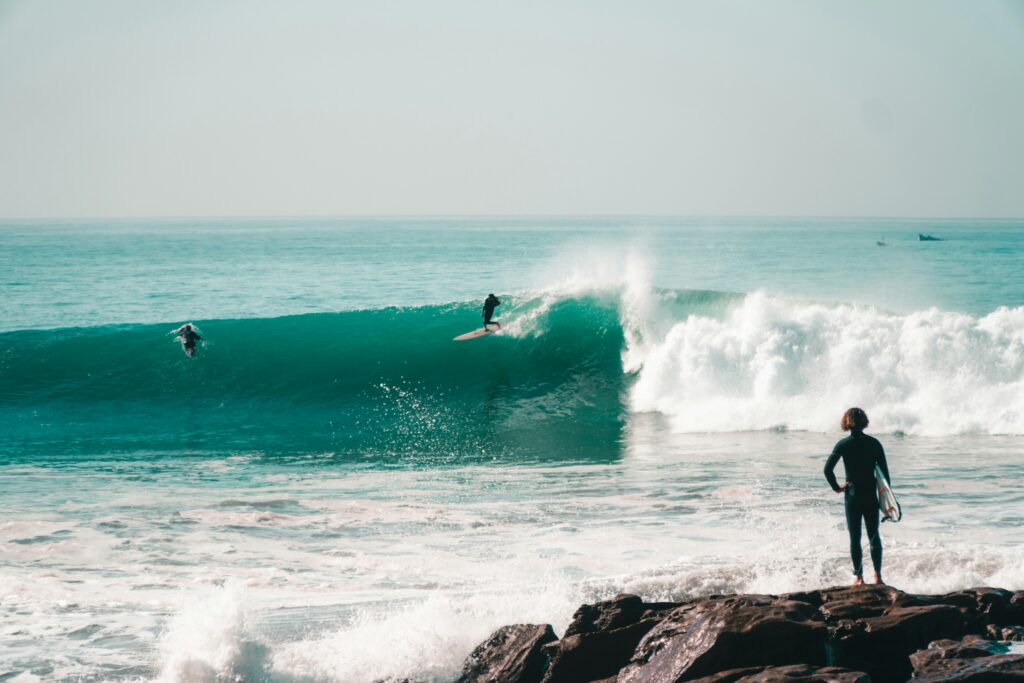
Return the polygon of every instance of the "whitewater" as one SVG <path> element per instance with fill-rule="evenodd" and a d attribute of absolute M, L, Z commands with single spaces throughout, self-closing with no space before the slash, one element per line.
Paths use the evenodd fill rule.
<path fill-rule="evenodd" d="M 843 510 L 820 473 L 846 406 L 864 406 L 886 450 L 906 518 L 883 528 L 887 580 L 905 590 L 929 593 L 979 585 L 1024 588 L 1024 459 L 1024 226 L 1014 222 L 737 219 L 574 219 L 554 218 L 0 223 L 0 426 L 0 680 L 327 681 L 452 680 L 470 649 L 498 625 L 519 622 L 566 624 L 577 604 L 629 591 L 653 600 L 735 591 L 775 592 L 848 581 Z M 503 334 L 464 344 L 450 340 L 479 324 L 479 307 L 488 290 L 499 294 Z M 205 337 L 196 359 L 186 359 L 169 331 L 191 319 Z M 917 243 L 916 232 L 942 233 L 943 243 Z"/>

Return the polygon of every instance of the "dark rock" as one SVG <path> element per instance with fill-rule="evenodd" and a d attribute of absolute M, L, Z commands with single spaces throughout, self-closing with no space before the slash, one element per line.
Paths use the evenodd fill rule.
<path fill-rule="evenodd" d="M 988 624 L 986 631 L 986 635 L 989 639 L 1016 642 L 1024 642 L 1024 627 L 1018 626 L 998 626 L 994 624 Z"/>
<path fill-rule="evenodd" d="M 620 594 L 610 600 L 581 606 L 575 613 L 563 637 L 584 633 L 588 633 L 613 629 L 634 623 L 639 620 L 644 610 L 643 601 L 639 596 L 628 594 Z"/>
<path fill-rule="evenodd" d="M 979 587 L 941 595 L 922 595 L 902 594 L 896 602 L 899 606 L 917 606 L 942 604 L 956 606 L 968 610 L 982 621 L 987 622 L 999 615 L 1005 615 L 1010 616 L 1015 610 L 1008 605 L 1014 595 L 1010 592 L 1002 589 L 987 587 Z"/>
<path fill-rule="evenodd" d="M 801 602 L 805 602 L 819 607 L 829 602 L 844 601 L 853 601 L 866 599 L 873 600 L 888 600 L 891 604 L 895 597 L 904 594 L 899 590 L 887 585 L 866 584 L 859 586 L 841 586 L 822 589 L 781 594 L 777 598 Z"/>
<path fill-rule="evenodd" d="M 629 663 L 638 644 L 645 635 L 659 623 L 659 619 L 643 619 L 635 623 L 618 629 L 567 636 L 545 648 L 551 661 L 544 679 L 544 683 L 556 683 L 565 681 L 586 682 L 615 677 L 621 669 Z"/>
<path fill-rule="evenodd" d="M 688 683 L 760 683 L 787 682 L 824 683 L 871 683 L 870 677 L 866 673 L 835 667 L 819 667 L 802 664 L 777 667 L 758 667 L 735 669 L 692 680 Z"/>
<path fill-rule="evenodd" d="M 1024 591 L 1013 593 L 1004 605 L 993 611 L 992 617 L 992 621 L 1001 626 L 1020 626 L 1024 627 Z"/>
<path fill-rule="evenodd" d="M 499 630 L 468 659 L 461 682 L 508 681 L 519 683 L 653 683 L 701 680 L 710 683 L 771 680 L 862 681 L 868 676 L 876 683 L 905 682 L 912 674 L 932 680 L 951 675 L 951 680 L 1024 680 L 1017 668 L 1016 652 L 1008 649 L 999 654 L 984 648 L 1010 647 L 1006 641 L 1024 642 L 1024 595 L 986 586 L 939 595 L 913 595 L 882 585 L 802 591 L 781 596 L 751 595 L 713 596 L 684 603 L 644 603 L 638 596 L 625 595 L 579 608 L 561 641 L 545 626 L 517 626 Z M 980 646 L 976 643 L 1005 641 L 1001 644 Z M 977 639 L 986 633 L 991 641 Z"/>
<path fill-rule="evenodd" d="M 889 586 L 881 585 L 870 585 L 836 589 L 822 591 L 820 612 L 828 624 L 835 624 L 843 620 L 854 619 L 861 619 L 880 616 L 897 604 L 906 594 Z"/>
<path fill-rule="evenodd" d="M 660 623 L 645 636 L 638 646 L 630 664 L 619 673 L 618 683 L 673 683 L 740 667 L 807 663 L 824 665 L 826 631 L 813 604 L 762 596 L 735 596 L 703 600 L 681 606 L 666 614 Z"/>
<path fill-rule="evenodd" d="M 458 683 L 537 683 L 543 677 L 546 661 L 542 647 L 549 642 L 556 641 L 556 637 L 550 625 L 517 624 L 500 628 L 473 651 L 464 664 L 462 676 L 458 679 Z"/>
<path fill-rule="evenodd" d="M 633 624 L 645 617 L 652 617 L 659 613 L 678 607 L 681 603 L 644 603 L 639 596 L 628 594 L 620 594 L 610 600 L 582 606 L 575 613 L 572 622 L 565 632 L 565 636 L 611 630 Z"/>
<path fill-rule="evenodd" d="M 581 607 L 561 640 L 546 646 L 545 650 L 551 660 L 544 680 L 548 682 L 565 681 L 595 681 L 616 676 L 621 668 L 628 664 L 638 643 L 660 621 L 661 613 L 679 607 L 679 603 L 645 603 L 637 596 L 624 594 L 607 601 Z"/>
<path fill-rule="evenodd" d="M 797 592 L 785 593 L 778 596 L 779 599 L 788 600 L 807 603 L 815 606 L 820 607 L 824 600 L 825 590 L 801 591 Z"/>
<path fill-rule="evenodd" d="M 982 615 L 987 619 L 999 614 L 1006 612 L 1006 608 L 1013 596 L 1011 592 L 1003 589 L 988 587 L 980 587 L 958 592 L 970 596 L 974 599 L 975 606 L 974 610 L 977 614 Z"/>
<path fill-rule="evenodd" d="M 928 648 L 915 653 L 910 658 L 913 668 L 913 681 L 923 683 L 930 683 L 942 681 L 970 682 L 981 683 L 1007 681 L 1024 681 L 1024 654 L 1011 652 L 1011 644 L 1003 642 L 986 640 L 976 636 L 968 636 L 959 641 L 941 640 L 931 643 Z"/>
<path fill-rule="evenodd" d="M 947 638 L 960 639 L 969 629 L 968 617 L 961 608 L 941 604 L 915 607 L 894 607 L 881 616 L 843 621 L 830 629 L 829 664 L 867 672 L 875 683 L 887 683 L 891 681 L 905 681 L 911 674 L 909 655 L 935 640 Z"/>

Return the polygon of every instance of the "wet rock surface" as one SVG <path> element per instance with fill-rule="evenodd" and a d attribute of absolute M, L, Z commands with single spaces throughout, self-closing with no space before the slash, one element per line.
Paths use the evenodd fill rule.
<path fill-rule="evenodd" d="M 610 600 L 579 608 L 561 640 L 546 646 L 545 650 L 549 657 L 549 665 L 543 681 L 594 681 L 616 677 L 624 662 L 629 661 L 641 639 L 662 621 L 663 613 L 678 607 L 677 603 L 645 603 L 636 595 L 620 595 Z"/>
<path fill-rule="evenodd" d="M 465 662 L 462 676 L 458 679 L 459 683 L 533 683 L 540 680 L 546 668 L 546 657 L 543 652 L 543 646 L 557 639 L 550 625 L 519 624 L 500 628 L 476 648 Z"/>
<path fill-rule="evenodd" d="M 773 667 L 757 667 L 731 670 L 698 679 L 692 679 L 692 683 L 759 683 L 782 682 L 822 683 L 870 683 L 870 678 L 864 673 L 836 667 L 820 667 L 804 664 Z"/>
<path fill-rule="evenodd" d="M 620 671 L 617 680 L 623 683 L 666 683 L 709 675 L 726 669 L 757 665 L 779 665 L 805 663 L 824 665 L 826 629 L 818 610 L 812 604 L 764 596 L 740 596 L 705 600 L 682 606 L 670 612 L 638 645 L 629 664 Z"/>
<path fill-rule="evenodd" d="M 974 636 L 967 636 L 959 641 L 941 640 L 931 643 L 928 648 L 914 653 L 910 657 L 914 672 L 913 680 L 928 683 L 943 681 L 971 681 L 975 682 L 1000 681 L 1024 681 L 1024 647 L 1007 642 L 993 641 Z"/>
<path fill-rule="evenodd" d="M 831 588 L 778 595 L 711 596 L 682 603 L 647 603 L 637 596 L 625 594 L 606 601 L 580 607 L 560 640 L 548 626 L 524 625 L 502 627 L 476 649 L 468 659 L 459 682 L 511 681 L 517 683 L 658 683 L 758 683 L 770 681 L 834 681 L 838 683 L 886 683 L 898 681 L 1024 681 L 1024 593 L 985 587 L 938 595 L 913 595 L 885 585 Z"/>

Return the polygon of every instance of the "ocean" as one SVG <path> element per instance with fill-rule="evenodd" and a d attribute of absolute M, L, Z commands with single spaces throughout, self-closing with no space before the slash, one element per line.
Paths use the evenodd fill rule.
<path fill-rule="evenodd" d="M 0 236 L 0 681 L 451 681 L 472 648 L 498 626 L 519 622 L 567 624 L 576 605 L 627 591 L 654 600 L 733 592 L 780 592 L 851 581 L 842 503 L 821 475 L 846 407 L 863 406 L 885 448 L 905 519 L 883 526 L 886 580 L 904 590 L 933 593 L 986 584 L 1024 590 L 1024 222 L 984 220 L 495 217 L 2 221 Z M 493 291 L 503 333 L 459 344 L 451 338 L 479 326 L 481 301 Z M 203 336 L 195 358 L 186 357 L 171 331 L 191 320 Z"/>

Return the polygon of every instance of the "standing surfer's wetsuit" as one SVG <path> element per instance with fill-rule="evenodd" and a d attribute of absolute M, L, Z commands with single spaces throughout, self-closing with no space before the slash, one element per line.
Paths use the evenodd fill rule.
<path fill-rule="evenodd" d="M 488 324 L 491 324 L 491 320 L 494 313 L 495 308 L 500 305 L 500 302 L 492 292 L 488 296 L 484 303 L 482 313 L 484 323 L 484 327 L 486 330 Z M 493 323 L 500 327 L 499 323 Z"/>
<path fill-rule="evenodd" d="M 833 470 L 839 459 L 843 459 L 848 486 L 845 491 L 845 509 L 850 541 L 850 550 L 855 576 L 862 577 L 861 519 L 863 519 L 870 545 L 871 558 L 875 572 L 880 574 L 882 563 L 882 545 L 879 533 L 879 509 L 874 470 L 876 463 L 888 482 L 890 478 L 883 447 L 878 440 L 860 431 L 851 431 L 850 435 L 837 443 L 824 468 L 825 477 L 834 491 L 841 492 Z"/>
<path fill-rule="evenodd" d="M 191 324 L 186 324 L 177 330 L 177 336 L 181 339 L 184 351 L 190 357 L 195 356 L 196 342 L 202 339 Z"/>

